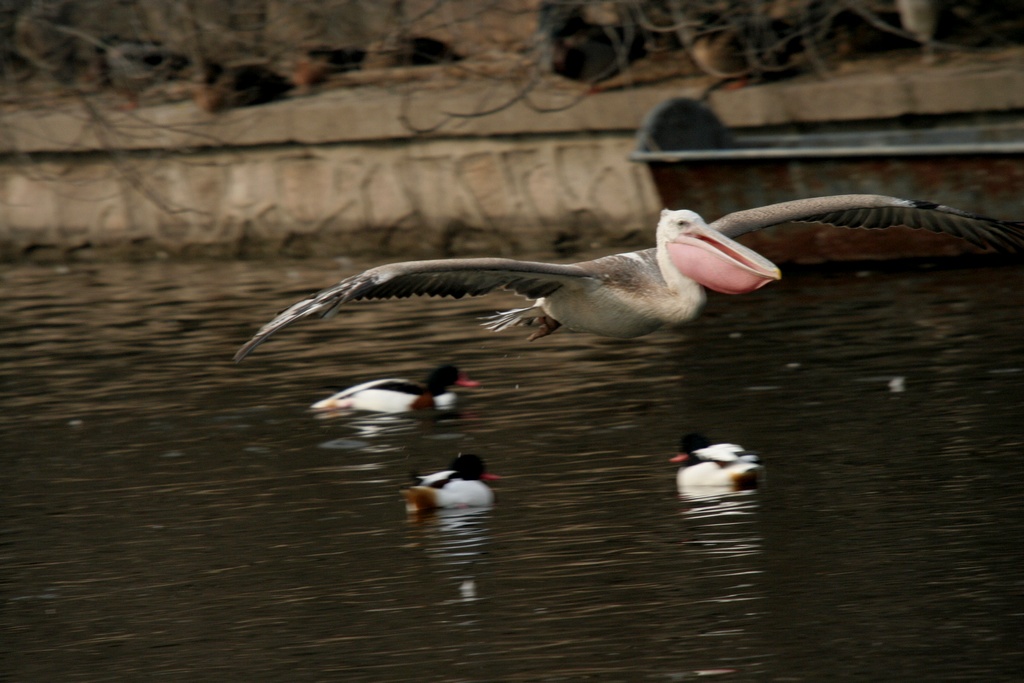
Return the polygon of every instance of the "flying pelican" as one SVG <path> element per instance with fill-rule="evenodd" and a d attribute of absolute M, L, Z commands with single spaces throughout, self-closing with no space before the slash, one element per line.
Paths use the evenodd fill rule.
<path fill-rule="evenodd" d="M 521 325 L 537 325 L 529 341 L 551 334 L 560 326 L 610 337 L 631 338 L 648 334 L 662 327 L 680 325 L 698 317 L 705 300 L 704 287 L 727 294 L 748 293 L 782 277 L 776 265 L 731 238 L 787 222 L 823 223 L 848 228 L 885 228 L 900 225 L 954 235 L 982 247 L 990 246 L 1011 251 L 1024 250 L 1024 224 L 985 217 L 935 203 L 868 194 L 848 194 L 795 200 L 730 213 L 709 224 L 690 210 L 662 211 L 656 234 L 656 247 L 572 264 L 557 264 L 497 258 L 465 258 L 403 262 L 376 267 L 348 278 L 290 306 L 263 327 L 233 356 L 238 362 L 277 331 L 302 318 L 315 314 L 329 318 L 348 300 L 406 298 L 415 295 L 462 297 L 483 295 L 502 288 L 534 300 L 533 305 L 496 314 L 485 326 L 495 331 Z"/>

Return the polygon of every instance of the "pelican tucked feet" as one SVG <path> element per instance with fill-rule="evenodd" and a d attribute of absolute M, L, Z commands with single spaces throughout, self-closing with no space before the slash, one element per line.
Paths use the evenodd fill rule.
<path fill-rule="evenodd" d="M 530 341 L 550 334 L 561 326 L 608 337 L 631 338 L 648 334 L 662 327 L 680 325 L 698 317 L 705 300 L 704 287 L 731 295 L 750 292 L 782 277 L 777 266 L 732 238 L 786 222 L 815 222 L 850 228 L 884 228 L 901 225 L 952 234 L 978 245 L 1013 251 L 1024 250 L 1024 223 L 993 219 L 930 202 L 876 195 L 854 194 L 802 199 L 731 213 L 709 224 L 691 210 L 663 211 L 657 228 L 655 248 L 570 264 L 557 264 L 497 258 L 475 258 L 415 261 L 384 265 L 350 277 L 295 304 L 265 325 L 234 355 L 237 362 L 279 330 L 306 316 L 329 317 L 350 300 L 404 298 L 416 295 L 461 297 L 483 295 L 500 288 L 534 300 L 533 305 L 497 314 L 485 326 L 496 331 L 519 325 L 536 325 Z"/>

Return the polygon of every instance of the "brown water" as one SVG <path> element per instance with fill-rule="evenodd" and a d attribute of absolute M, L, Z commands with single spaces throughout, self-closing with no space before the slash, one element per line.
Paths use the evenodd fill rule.
<path fill-rule="evenodd" d="M 529 345 L 520 331 L 490 334 L 474 318 L 519 303 L 514 297 L 354 304 L 331 322 L 309 321 L 282 332 L 239 367 L 229 361 L 234 350 L 275 311 L 339 276 L 337 264 L 326 262 L 3 267 L 0 277 L 0 431 L 2 437 L 3 681 L 687 681 L 706 676 L 732 681 L 1007 681 L 1024 679 L 1024 504 L 1019 487 L 1024 469 L 1024 272 L 1018 267 L 795 274 L 751 296 L 713 297 L 703 318 L 685 329 L 627 342 L 561 332 Z M 461 392 L 460 413 L 450 415 L 316 418 L 305 407 L 334 387 L 381 376 L 422 377 L 434 364 L 455 360 L 484 386 Z M 695 501 L 678 499 L 670 457 L 681 433 L 692 429 L 760 451 L 767 464 L 768 486 L 754 493 Z M 493 510 L 408 520 L 397 492 L 411 470 L 436 470 L 459 451 L 480 453 L 503 478 Z"/>

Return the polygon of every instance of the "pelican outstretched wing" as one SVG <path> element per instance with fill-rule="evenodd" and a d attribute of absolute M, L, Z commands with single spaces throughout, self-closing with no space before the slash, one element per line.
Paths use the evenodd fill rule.
<path fill-rule="evenodd" d="M 848 194 L 794 200 L 731 213 L 711 223 L 711 227 L 728 236 L 733 237 L 787 222 L 815 222 L 850 228 L 883 229 L 900 225 L 954 235 L 981 247 L 991 247 L 1013 251 L 1024 251 L 1024 222 L 1003 221 L 975 214 L 932 202 L 869 194 Z"/>
<path fill-rule="evenodd" d="M 326 317 L 334 314 L 340 306 L 351 300 L 401 298 L 421 295 L 458 298 L 484 295 L 496 289 L 505 289 L 531 299 L 543 297 L 570 283 L 599 282 L 594 274 L 577 265 L 565 265 L 497 258 L 474 258 L 403 262 L 376 267 L 345 279 L 336 284 L 292 305 L 260 329 L 233 357 L 237 363 L 274 333 L 300 319 L 313 315 Z"/>

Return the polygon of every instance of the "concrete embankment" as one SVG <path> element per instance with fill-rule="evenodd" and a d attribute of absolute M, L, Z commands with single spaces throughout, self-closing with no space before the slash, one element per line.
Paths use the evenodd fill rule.
<path fill-rule="evenodd" d="M 368 86 L 334 90 L 212 116 L 185 102 L 103 114 L 81 104 L 47 112 L 23 111 L 4 114 L 0 141 L 0 256 L 3 260 L 212 255 L 217 256 L 339 254 L 418 257 L 470 254 L 569 253 L 578 249 L 649 245 L 660 204 L 645 166 L 628 161 L 637 128 L 648 110 L 669 97 L 700 96 L 698 88 L 677 83 L 590 94 L 568 109 L 546 113 L 522 100 L 487 116 L 447 117 L 446 113 L 478 112 L 513 98 L 514 89 L 409 90 Z M 728 126 L 742 129 L 793 130 L 869 121 L 877 125 L 938 117 L 1024 116 L 1024 73 L 1016 63 L 985 62 L 801 80 L 712 93 L 708 103 Z M 565 90 L 544 94 L 551 103 L 566 102 L 575 93 Z"/>

